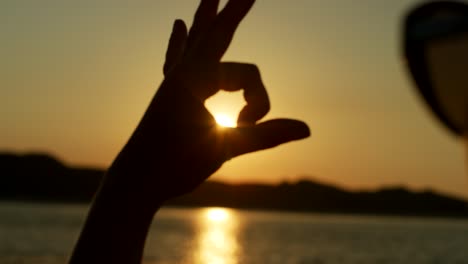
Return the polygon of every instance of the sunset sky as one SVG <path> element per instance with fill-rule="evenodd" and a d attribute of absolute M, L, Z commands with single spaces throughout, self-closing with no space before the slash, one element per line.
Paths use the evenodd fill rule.
<path fill-rule="evenodd" d="M 386 185 L 404 185 L 416 189 L 430 188 L 468 198 L 468 176 L 465 172 L 465 157 L 461 141 L 448 134 L 423 105 L 406 73 L 401 50 L 401 23 L 404 12 L 421 1 L 407 0 L 293 0 L 259 0 L 241 25 L 224 60 L 256 63 L 260 67 L 273 108 L 266 118 L 286 117 L 302 119 L 312 128 L 312 138 L 234 159 L 223 166 L 213 178 L 235 182 L 277 182 L 305 177 L 354 189 L 374 188 Z M 132 133 L 163 78 L 162 68 L 165 51 L 174 19 L 182 18 L 190 25 L 198 0 L 153 0 L 131 1 L 124 0 L 42 1 L 29 0 L 11 1 L 0 1 L 0 149 L 21 152 L 37 151 L 51 153 L 68 164 L 107 167 Z M 207 103 L 214 114 L 222 112 L 234 117 L 243 104 L 242 94 L 237 93 L 215 97 Z"/>

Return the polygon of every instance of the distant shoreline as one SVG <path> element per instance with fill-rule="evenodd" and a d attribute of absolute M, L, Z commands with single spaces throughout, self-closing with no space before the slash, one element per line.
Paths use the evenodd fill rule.
<path fill-rule="evenodd" d="M 468 218 L 468 204 L 465 200 L 444 195 L 430 191 L 414 192 L 402 187 L 385 188 L 374 191 L 350 191 L 334 186 L 306 180 L 291 183 L 283 183 L 275 185 L 259 184 L 230 184 L 213 181 L 208 181 L 199 186 L 195 191 L 184 196 L 168 201 L 166 206 L 175 206 L 188 208 L 201 207 L 224 207 L 248 210 L 255 210 L 285 212 L 307 212 L 324 214 L 353 214 L 379 216 L 402 216 Z M 19 155 L 8 153 L 0 153 L 0 201 L 44 203 L 79 204 L 89 204 L 95 193 L 105 172 L 105 170 L 69 167 L 50 156 L 41 154 Z"/>

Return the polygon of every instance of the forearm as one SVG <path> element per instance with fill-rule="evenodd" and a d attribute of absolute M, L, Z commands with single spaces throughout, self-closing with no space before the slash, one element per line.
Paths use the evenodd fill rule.
<path fill-rule="evenodd" d="M 86 221 L 78 242 L 69 263 L 141 263 L 146 237 L 154 215 L 157 209 L 153 208 L 149 209 L 139 202 L 137 195 L 125 188 L 120 188 L 116 182 L 105 180 L 95 198 L 90 210 Z M 118 173 L 111 170 L 107 174 Z M 110 178 L 116 175 L 107 175 L 106 178 Z"/>
<path fill-rule="evenodd" d="M 152 103 L 150 107 L 130 139 L 110 167 L 94 200 L 81 234 L 71 259 L 69 263 L 141 263 L 146 237 L 154 215 L 164 201 L 171 197 L 187 192 L 184 188 L 184 182 L 180 181 L 176 171 L 182 161 L 177 160 L 178 142 L 184 139 L 174 140 L 167 136 L 177 134 L 184 130 L 175 128 L 174 122 L 167 121 L 167 115 L 161 113 L 159 108 L 155 106 L 174 101 L 172 91 L 168 89 L 160 88 L 156 96 L 163 96 L 167 99 L 158 104 Z M 193 105 L 193 99 L 187 95 L 176 101 L 187 107 Z M 173 115 L 172 119 L 178 120 Z M 171 114 L 177 116 L 177 112 Z"/>

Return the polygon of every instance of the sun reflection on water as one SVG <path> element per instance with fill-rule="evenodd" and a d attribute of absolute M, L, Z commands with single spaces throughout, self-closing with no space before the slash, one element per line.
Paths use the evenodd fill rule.
<path fill-rule="evenodd" d="M 225 208 L 209 208 L 201 210 L 199 218 L 198 247 L 195 256 L 197 263 L 220 264 L 233 264 L 238 263 L 238 253 L 239 247 L 236 235 L 237 236 L 238 220 L 234 212 Z"/>
<path fill-rule="evenodd" d="M 229 212 L 227 209 L 221 208 L 211 208 L 206 210 L 206 217 L 209 221 L 216 222 L 222 222 L 228 220 L 229 216 Z"/>

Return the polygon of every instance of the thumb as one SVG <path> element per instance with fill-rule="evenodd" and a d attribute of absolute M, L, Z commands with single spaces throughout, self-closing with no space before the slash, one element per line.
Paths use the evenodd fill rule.
<path fill-rule="evenodd" d="M 274 119 L 251 126 L 233 128 L 227 131 L 229 143 L 228 149 L 229 151 L 228 156 L 233 157 L 252 152 L 272 148 L 281 144 L 296 140 L 304 139 L 310 136 L 310 131 L 308 126 L 304 122 L 290 119 Z"/>

